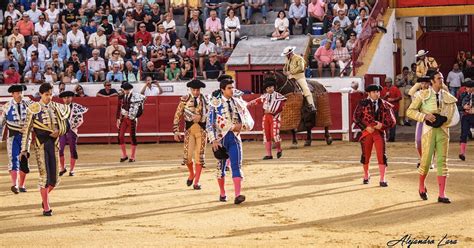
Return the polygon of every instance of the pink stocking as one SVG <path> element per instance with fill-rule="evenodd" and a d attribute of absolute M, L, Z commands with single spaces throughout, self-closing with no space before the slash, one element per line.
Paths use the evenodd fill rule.
<path fill-rule="evenodd" d="M 136 152 L 137 146 L 136 145 L 132 145 L 131 148 L 131 159 L 133 159 L 134 161 Z"/>
<path fill-rule="evenodd" d="M 220 190 L 220 196 L 222 197 L 226 196 L 225 189 L 225 179 L 223 178 L 219 178 L 217 179 Z"/>
<path fill-rule="evenodd" d="M 17 186 L 18 184 L 18 171 L 12 170 L 10 170 L 10 174 L 11 178 L 12 186 Z"/>
<path fill-rule="evenodd" d="M 19 187 L 24 188 L 25 188 L 26 173 L 25 173 L 21 171 L 18 173 L 20 174 Z"/>
<path fill-rule="evenodd" d="M 70 160 L 70 172 L 74 172 L 75 165 L 76 163 L 76 159 L 72 158 Z"/>
<path fill-rule="evenodd" d="M 127 156 L 126 148 L 125 144 L 120 144 L 121 148 L 122 156 L 122 158 L 126 158 Z"/>
<path fill-rule="evenodd" d="M 50 210 L 49 201 L 48 192 L 48 188 L 40 188 L 40 192 L 42 200 L 43 206 L 44 211 L 48 211 Z"/>
<path fill-rule="evenodd" d="M 365 180 L 369 179 L 369 166 L 368 164 L 364 164 L 363 166 L 364 174 L 364 179 L 367 179 Z"/>
<path fill-rule="evenodd" d="M 194 178 L 194 185 L 198 185 L 199 183 L 200 178 L 202 170 L 202 166 L 200 164 L 196 164 L 196 172 Z"/>
<path fill-rule="evenodd" d="M 446 198 L 445 191 L 447 181 L 447 177 L 445 176 L 438 176 L 437 178 L 439 186 L 439 197 L 444 198 Z"/>
<path fill-rule="evenodd" d="M 241 187 L 241 182 L 242 178 L 240 177 L 237 177 L 233 178 L 234 183 L 235 195 L 236 197 L 240 195 Z"/>
<path fill-rule="evenodd" d="M 421 193 L 425 192 L 425 182 L 427 175 L 420 175 L 419 178 L 419 192 L 423 192 Z"/>
<path fill-rule="evenodd" d="M 385 178 L 386 166 L 385 164 L 379 164 L 380 180 L 380 182 L 386 182 Z"/>
<path fill-rule="evenodd" d="M 267 155 L 266 153 L 267 156 L 272 156 L 272 152 L 271 150 L 272 146 L 271 142 L 265 142 L 265 147 Z"/>
<path fill-rule="evenodd" d="M 60 171 L 64 171 L 65 167 L 65 158 L 64 156 L 60 156 Z"/>

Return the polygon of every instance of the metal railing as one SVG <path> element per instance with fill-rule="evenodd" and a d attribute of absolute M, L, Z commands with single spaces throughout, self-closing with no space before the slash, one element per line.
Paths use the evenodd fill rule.
<path fill-rule="evenodd" d="M 359 67 L 363 65 L 362 61 L 367 52 L 369 46 L 374 37 L 377 32 L 378 21 L 382 19 L 385 12 L 389 6 L 389 0 L 377 0 L 366 22 L 363 27 L 362 31 L 360 35 L 357 39 L 354 47 L 352 51 L 352 64 L 353 69 L 352 74 L 355 76 Z"/>

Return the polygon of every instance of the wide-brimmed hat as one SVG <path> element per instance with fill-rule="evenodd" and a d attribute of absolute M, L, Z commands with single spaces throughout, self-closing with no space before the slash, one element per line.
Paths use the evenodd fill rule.
<path fill-rule="evenodd" d="M 424 76 L 417 78 L 417 82 L 431 82 L 431 78 L 428 76 Z"/>
<path fill-rule="evenodd" d="M 76 94 L 74 92 L 70 91 L 64 91 L 60 93 L 59 96 L 61 98 L 68 97 L 72 97 Z"/>
<path fill-rule="evenodd" d="M 175 58 L 171 58 L 170 60 L 169 58 L 168 64 L 175 64 L 179 63 L 178 60 L 177 62 Z"/>
<path fill-rule="evenodd" d="M 287 56 L 289 54 L 294 52 L 296 48 L 297 47 L 292 46 L 288 46 L 287 48 L 286 46 L 281 54 L 281 56 Z"/>
<path fill-rule="evenodd" d="M 379 85 L 371 84 L 373 85 L 370 85 L 365 88 L 365 92 L 380 91 L 382 90 L 382 87 Z"/>
<path fill-rule="evenodd" d="M 25 91 L 27 89 L 26 85 L 16 84 L 15 85 L 11 85 L 8 89 L 8 93 L 19 92 Z"/>
<path fill-rule="evenodd" d="M 424 56 L 429 53 L 429 51 L 421 50 L 419 50 L 415 56 L 415 57 L 419 58 L 418 57 Z"/>
<path fill-rule="evenodd" d="M 195 79 L 190 81 L 185 85 L 190 88 L 195 89 L 205 88 L 206 86 L 201 80 Z"/>

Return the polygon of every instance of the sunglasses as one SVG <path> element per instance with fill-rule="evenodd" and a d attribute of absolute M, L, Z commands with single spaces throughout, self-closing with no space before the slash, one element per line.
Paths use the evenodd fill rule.
<path fill-rule="evenodd" d="M 111 85 L 112 84 L 107 84 L 104 86 L 110 87 Z"/>

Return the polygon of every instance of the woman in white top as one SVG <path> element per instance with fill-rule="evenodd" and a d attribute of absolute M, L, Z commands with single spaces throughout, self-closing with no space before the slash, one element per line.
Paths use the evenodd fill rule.
<path fill-rule="evenodd" d="M 236 47 L 235 46 L 235 39 L 241 36 L 239 32 L 240 28 L 240 23 L 239 19 L 235 15 L 235 11 L 231 8 L 230 7 L 227 11 L 227 16 L 224 22 L 225 37 L 227 45 L 228 46 L 232 48 Z"/>
<path fill-rule="evenodd" d="M 177 38 L 174 45 L 172 47 L 173 54 L 183 57 L 185 57 L 186 51 L 186 47 L 182 44 L 182 40 L 179 38 Z"/>
<path fill-rule="evenodd" d="M 44 12 L 46 15 L 46 20 L 52 25 L 58 23 L 59 18 L 59 14 L 60 12 L 56 7 L 56 3 L 54 2 L 49 4 L 49 8 Z"/>
<path fill-rule="evenodd" d="M 348 11 L 348 7 L 344 0 L 338 0 L 338 1 L 333 7 L 333 15 L 336 16 L 337 16 L 338 11 L 340 10 L 344 10 L 344 11 L 347 16 Z"/>
<path fill-rule="evenodd" d="M 120 51 L 118 50 L 116 50 L 112 52 L 112 56 L 109 59 L 108 64 L 109 70 L 112 70 L 114 64 L 119 64 L 121 72 L 122 70 L 123 72 L 124 65 L 124 61 L 122 57 L 120 55 Z"/>
<path fill-rule="evenodd" d="M 289 39 L 289 21 L 286 17 L 286 15 L 285 11 L 281 10 L 278 13 L 278 17 L 279 18 L 275 19 L 275 30 L 272 35 L 272 40 L 278 40 L 285 39 Z"/>
<path fill-rule="evenodd" d="M 15 8 L 13 3 L 9 3 L 7 7 L 7 10 L 5 10 L 4 17 L 5 20 L 7 16 L 11 16 L 12 18 L 13 23 L 17 24 L 16 23 L 22 16 L 21 12 Z"/>
<path fill-rule="evenodd" d="M 162 24 L 164 27 L 166 32 L 167 32 L 169 36 L 171 41 L 170 44 L 174 44 L 175 41 L 177 37 L 176 32 L 176 24 L 173 18 L 173 15 L 169 13 L 168 13 L 166 14 L 165 15 L 165 22 L 164 20 Z"/>

